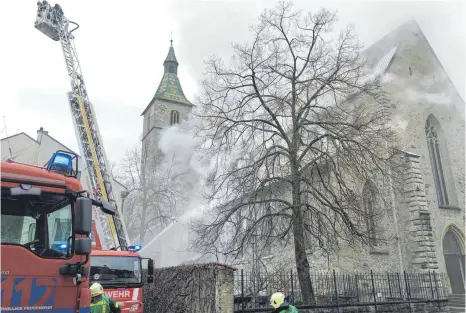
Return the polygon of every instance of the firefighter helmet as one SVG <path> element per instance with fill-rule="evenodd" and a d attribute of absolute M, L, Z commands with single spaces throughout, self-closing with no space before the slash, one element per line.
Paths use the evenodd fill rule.
<path fill-rule="evenodd" d="M 285 296 L 284 294 L 280 292 L 273 293 L 270 299 L 270 304 L 275 308 L 279 308 L 285 301 Z"/>
<path fill-rule="evenodd" d="M 95 297 L 103 294 L 104 292 L 104 290 L 102 286 L 98 283 L 93 283 L 90 288 L 91 293 L 91 297 Z"/>

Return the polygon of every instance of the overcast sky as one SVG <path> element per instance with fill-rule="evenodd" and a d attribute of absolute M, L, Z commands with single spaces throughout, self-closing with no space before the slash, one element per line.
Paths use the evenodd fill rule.
<path fill-rule="evenodd" d="M 176 0 L 165 1 L 145 0 L 136 1 L 104 0 L 61 0 L 66 17 L 80 24 L 75 41 L 89 96 L 95 108 L 102 137 L 110 161 L 119 161 L 127 150 L 139 144 L 142 131 L 142 119 L 140 115 L 155 93 L 163 73 L 163 62 L 168 52 L 170 36 L 172 31 L 176 55 L 180 65 L 178 73 L 186 96 L 193 102 L 198 91 L 197 83 L 202 76 L 205 58 L 213 54 L 227 58 L 231 55 L 231 43 L 250 40 L 248 26 L 256 21 L 263 8 L 274 6 L 276 2 L 271 0 L 220 0 L 216 1 Z M 66 95 L 70 88 L 60 44 L 51 40 L 33 27 L 37 8 L 36 0 L 23 0 L 4 2 L 0 23 L 2 46 L 0 62 L 1 80 L 1 115 L 6 117 L 8 135 L 23 131 L 35 138 L 37 129 L 42 126 L 52 136 L 72 149 L 79 151 L 68 106 Z M 413 16 L 416 19 L 456 87 L 464 100 L 465 75 L 464 2 L 398 1 L 322 1 L 304 0 L 295 2 L 296 6 L 306 11 L 315 10 L 324 6 L 330 9 L 339 9 L 341 24 L 354 23 L 361 40 L 368 46 Z M 5 137 L 5 129 L 2 124 L 0 137 Z"/>

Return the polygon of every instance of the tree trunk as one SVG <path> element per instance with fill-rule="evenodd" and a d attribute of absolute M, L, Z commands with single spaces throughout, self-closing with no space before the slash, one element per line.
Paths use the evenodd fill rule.
<path fill-rule="evenodd" d="M 147 209 L 146 192 L 143 193 L 143 194 L 141 218 L 139 233 L 139 240 L 141 245 L 144 245 L 145 234 L 146 226 L 146 222 L 144 217 L 146 216 Z"/>
<path fill-rule="evenodd" d="M 146 228 L 146 218 L 145 220 L 147 209 L 147 186 L 146 177 L 145 173 L 146 169 L 144 166 L 146 165 L 144 161 L 143 163 L 142 172 L 142 192 L 143 190 L 142 199 L 142 208 L 140 226 L 139 232 L 139 236 L 140 244 L 144 245 L 145 234 Z"/>
<path fill-rule="evenodd" d="M 293 231 L 295 254 L 295 259 L 298 277 L 303 303 L 308 304 L 315 304 L 315 300 L 310 273 L 310 267 L 306 253 L 304 232 L 303 217 L 301 206 L 300 189 L 300 181 L 297 170 L 292 170 L 293 181 L 292 188 L 293 212 Z"/>

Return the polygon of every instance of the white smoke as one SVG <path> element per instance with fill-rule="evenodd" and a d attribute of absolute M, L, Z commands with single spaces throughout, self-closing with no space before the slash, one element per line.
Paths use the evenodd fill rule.
<path fill-rule="evenodd" d="M 178 124 L 162 130 L 160 139 L 158 144 L 164 155 L 169 156 L 176 154 L 176 157 L 182 160 L 190 160 L 194 153 L 194 140 L 190 132 L 186 128 Z"/>
<path fill-rule="evenodd" d="M 183 186 L 184 200 L 178 204 L 177 209 L 179 216 L 175 221 L 159 232 L 146 244 L 142 251 L 144 256 L 153 257 L 153 251 L 158 251 L 159 262 L 158 266 L 166 266 L 177 265 L 192 259 L 193 254 L 190 250 L 189 241 L 193 238 L 189 238 L 190 231 L 189 226 L 192 219 L 202 217 L 206 209 L 208 209 L 208 204 L 206 200 L 203 196 L 203 189 L 207 175 L 212 169 L 210 160 L 203 155 L 198 149 L 201 143 L 201 139 L 195 136 L 195 131 L 197 124 L 196 120 L 191 115 L 187 120 L 183 120 L 180 124 L 176 124 L 162 130 L 159 137 L 158 146 L 164 156 L 163 162 L 164 166 L 171 166 L 174 172 L 178 174 L 182 174 Z"/>
<path fill-rule="evenodd" d="M 396 75 L 393 74 L 388 72 L 383 75 L 382 74 L 381 81 L 384 84 L 395 82 L 398 78 L 399 79 Z"/>
<path fill-rule="evenodd" d="M 399 135 L 404 133 L 406 130 L 408 126 L 408 121 L 397 114 L 395 114 L 392 119 L 392 127 L 395 132 L 399 134 Z"/>
<path fill-rule="evenodd" d="M 415 108 L 429 106 L 443 106 L 448 108 L 454 105 L 453 94 L 447 75 L 426 76 L 421 79 L 414 79 L 402 77 L 392 73 L 387 73 L 382 76 L 382 81 L 390 94 L 392 99 L 395 103 L 396 109 L 392 118 L 392 124 L 394 131 L 400 134 L 404 134 L 409 124 L 408 114 Z"/>
<path fill-rule="evenodd" d="M 406 98 L 409 102 L 420 103 L 427 103 L 441 105 L 447 105 L 452 104 L 452 99 L 448 94 L 444 93 L 434 93 L 426 92 L 422 90 L 413 88 L 406 88 L 404 91 Z"/>
<path fill-rule="evenodd" d="M 198 150 L 199 147 L 204 146 L 209 142 L 202 142 L 201 138 L 195 136 L 195 130 L 198 125 L 198 120 L 191 115 L 185 120 L 183 120 L 180 124 L 176 124 L 162 130 L 158 145 L 165 156 L 165 160 L 169 160 L 174 157 L 179 164 L 182 164 L 183 170 L 188 170 L 195 173 L 201 180 L 205 179 L 208 174 L 213 169 L 209 158 Z"/>
<path fill-rule="evenodd" d="M 382 81 L 386 84 L 390 84 L 392 88 L 391 89 L 394 93 L 394 94 L 404 101 L 406 106 L 409 103 L 414 105 L 419 104 L 423 105 L 427 104 L 438 105 L 453 105 L 453 100 L 451 96 L 452 91 L 449 87 L 448 77 L 444 75 L 432 76 L 428 76 L 421 79 L 412 80 L 403 78 L 392 73 L 388 73 L 383 76 Z"/>

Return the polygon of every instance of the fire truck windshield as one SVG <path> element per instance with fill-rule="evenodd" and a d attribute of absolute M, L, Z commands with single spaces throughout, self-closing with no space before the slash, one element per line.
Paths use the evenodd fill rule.
<path fill-rule="evenodd" d="M 2 245 L 16 245 L 29 250 L 39 256 L 45 258 L 70 258 L 72 250 L 70 246 L 72 237 L 72 212 L 73 208 L 71 199 L 64 195 L 46 193 L 42 193 L 41 199 L 34 198 L 29 196 L 11 197 L 8 188 L 2 188 L 1 205 L 1 234 L 0 241 Z"/>
<path fill-rule="evenodd" d="M 126 285 L 141 284 L 142 280 L 141 261 L 139 257 L 127 256 L 99 256 L 91 255 L 91 273 L 90 278 L 91 282 L 98 282 L 104 286 L 111 286 Z"/>

